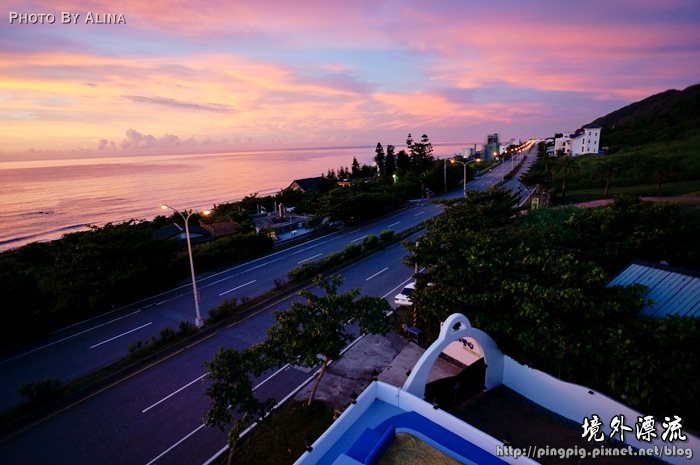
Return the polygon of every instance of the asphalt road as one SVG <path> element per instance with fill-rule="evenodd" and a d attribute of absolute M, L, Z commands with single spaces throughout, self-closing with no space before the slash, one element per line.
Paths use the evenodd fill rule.
<path fill-rule="evenodd" d="M 165 327 L 177 328 L 181 320 L 194 321 L 194 308 L 191 284 L 128 306 L 119 310 L 56 332 L 47 339 L 4 355 L 0 362 L 0 411 L 19 403 L 18 387 L 22 384 L 51 377 L 67 382 L 93 371 L 128 354 L 128 344 L 155 336 Z M 198 279 L 198 286 L 203 314 L 227 298 L 260 295 L 274 287 L 276 279 L 286 281 L 288 271 L 308 261 L 319 259 L 354 243 L 359 243 L 369 234 L 377 235 L 385 229 L 404 230 L 439 213 L 443 207 L 427 202 L 418 202 L 383 219 L 361 227 L 331 234 L 289 249 Z"/>
<path fill-rule="evenodd" d="M 241 321 L 215 332 L 207 338 L 114 384 L 46 419 L 2 440 L 0 450 L 3 463 L 22 464 L 52 463 L 61 464 L 116 463 L 149 465 L 153 463 L 204 463 L 225 444 L 225 434 L 203 426 L 203 419 L 210 402 L 205 394 L 206 375 L 203 363 L 212 358 L 220 346 L 243 348 L 264 339 L 266 330 L 273 322 L 272 312 L 285 310 L 295 295 L 280 299 Z M 55 334 L 54 338 L 14 354 L 0 362 L 3 390 L 7 384 L 6 373 L 19 379 L 14 373 L 32 374 L 34 369 L 49 371 L 56 363 L 63 372 L 78 376 L 123 355 L 129 340 L 142 339 L 158 332 L 163 325 L 175 326 L 179 320 L 192 318 L 191 291 L 177 289 L 100 318 L 85 322 Z M 200 281 L 204 309 L 209 308 L 225 297 L 258 294 L 272 287 L 275 278 L 284 277 L 287 271 L 307 259 L 315 259 L 358 241 L 367 234 L 377 234 L 384 229 L 403 229 L 440 212 L 441 206 L 420 203 L 364 227 L 339 233 L 235 267 Z M 393 304 L 393 297 L 411 278 L 413 270 L 401 263 L 406 252 L 401 244 L 395 244 L 345 269 L 343 289 L 358 287 L 363 294 L 387 297 Z M 313 373 L 298 367 L 283 367 L 279 371 L 262 375 L 255 390 L 263 398 L 272 397 L 281 400 Z M 500 180 L 512 168 L 507 163 L 469 184 L 469 188 L 483 189 Z M 461 191 L 450 195 L 461 196 Z"/>

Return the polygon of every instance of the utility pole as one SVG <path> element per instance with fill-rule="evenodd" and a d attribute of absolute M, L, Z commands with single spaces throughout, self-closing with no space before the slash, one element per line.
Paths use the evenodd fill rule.
<path fill-rule="evenodd" d="M 449 160 L 445 159 L 444 166 L 444 192 L 447 193 L 447 165 L 448 161 Z"/>

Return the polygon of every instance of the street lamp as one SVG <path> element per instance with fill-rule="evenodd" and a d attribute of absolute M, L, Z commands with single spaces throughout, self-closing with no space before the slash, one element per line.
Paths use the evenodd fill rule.
<path fill-rule="evenodd" d="M 463 178 L 464 176 L 463 185 L 463 195 L 466 199 L 467 195 L 467 188 L 466 184 L 467 170 L 467 166 L 469 163 L 473 163 L 473 161 L 465 162 L 463 162 L 452 157 L 451 162 L 452 163 L 459 163 L 463 165 Z M 476 161 L 480 160 L 477 157 Z"/>
<path fill-rule="evenodd" d="M 186 217 L 178 210 L 166 204 L 162 204 L 161 208 L 165 210 L 169 209 L 179 214 L 183 220 L 185 225 L 185 230 L 191 273 L 194 299 L 196 315 L 195 324 L 197 328 L 201 328 L 204 324 L 200 313 L 199 300 L 199 295 L 196 284 L 196 277 L 194 269 L 190 235 L 188 222 L 190 218 L 195 212 L 191 211 Z M 206 210 L 201 213 L 205 216 L 209 215 L 212 211 Z"/>

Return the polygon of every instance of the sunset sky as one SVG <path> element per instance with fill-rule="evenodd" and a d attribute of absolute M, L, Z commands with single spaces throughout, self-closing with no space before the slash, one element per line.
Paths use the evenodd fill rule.
<path fill-rule="evenodd" d="M 9 0 L 3 3 L 3 20 L 0 30 L 0 159 L 42 155 L 195 152 L 265 148 L 401 143 L 408 132 L 429 134 L 433 141 L 481 141 L 487 132 L 500 132 L 504 138 L 544 137 L 561 130 L 572 130 L 622 106 L 670 88 L 682 89 L 700 81 L 700 3 L 696 0 L 591 0 L 584 2 L 500 0 L 478 1 L 220 1 L 66 0 L 61 2 Z M 56 24 L 9 24 L 10 13 L 55 13 Z M 86 12 L 123 14 L 127 25 L 85 24 Z M 60 12 L 81 13 L 78 24 L 61 24 Z"/>

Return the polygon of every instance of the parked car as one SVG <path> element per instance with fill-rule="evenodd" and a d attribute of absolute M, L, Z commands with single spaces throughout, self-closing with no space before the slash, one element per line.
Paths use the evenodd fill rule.
<path fill-rule="evenodd" d="M 402 291 L 395 296 L 395 303 L 400 306 L 411 306 L 412 302 L 411 298 L 413 291 L 414 293 L 416 283 L 413 281 L 408 284 L 404 287 Z"/>

